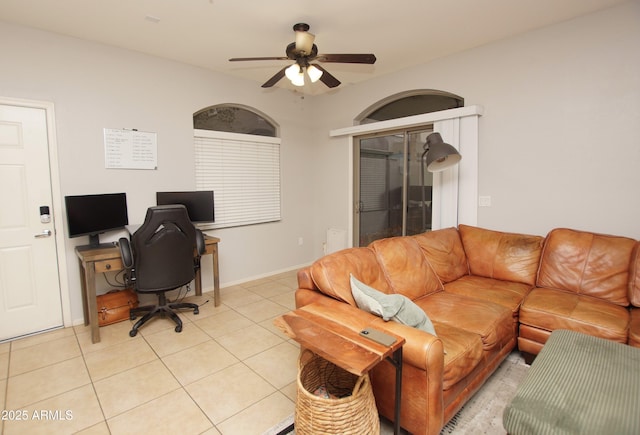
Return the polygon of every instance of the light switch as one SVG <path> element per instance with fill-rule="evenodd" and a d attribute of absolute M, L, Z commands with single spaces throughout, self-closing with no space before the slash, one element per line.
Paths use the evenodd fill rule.
<path fill-rule="evenodd" d="M 482 207 L 490 207 L 491 205 L 491 196 L 479 196 L 479 206 Z"/>

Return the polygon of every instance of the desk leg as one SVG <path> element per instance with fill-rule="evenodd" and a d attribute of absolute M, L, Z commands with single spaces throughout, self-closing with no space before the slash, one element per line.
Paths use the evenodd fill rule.
<path fill-rule="evenodd" d="M 401 401 L 402 379 L 402 369 L 403 359 L 402 346 L 393 353 L 393 358 L 387 358 L 394 366 L 396 370 L 395 396 L 394 423 L 394 435 L 399 435 L 401 428 L 400 423 Z"/>
<path fill-rule="evenodd" d="M 100 331 L 98 321 L 98 311 L 97 307 L 95 265 L 93 262 L 89 262 L 84 269 L 85 273 L 85 284 L 87 305 L 88 317 L 91 331 L 92 343 L 97 343 L 101 341 L 100 336 Z M 88 319 L 85 316 L 85 325 Z"/>
<path fill-rule="evenodd" d="M 80 279 L 81 285 L 81 292 L 83 307 L 83 311 L 84 325 L 86 326 L 90 324 L 89 317 L 89 304 L 87 298 L 87 283 L 85 269 L 83 264 L 81 260 L 79 260 Z"/>
<path fill-rule="evenodd" d="M 220 292 L 219 277 L 218 254 L 218 247 L 217 243 L 212 244 L 210 255 L 212 255 L 213 274 L 214 286 L 214 306 L 216 307 L 220 305 Z M 202 295 L 202 286 L 201 269 L 199 266 L 196 270 L 195 279 L 196 295 Z M 208 252 L 204 254 L 210 254 Z"/>
<path fill-rule="evenodd" d="M 197 267 L 196 271 L 195 272 L 195 279 L 194 277 L 195 284 L 195 295 L 197 296 L 201 296 L 202 294 L 202 284 L 201 271 L 201 267 Z"/>
<path fill-rule="evenodd" d="M 214 292 L 214 306 L 217 307 L 220 305 L 220 292 L 219 275 L 218 252 L 218 247 L 217 242 L 213 248 L 212 256 L 213 266 Z"/>

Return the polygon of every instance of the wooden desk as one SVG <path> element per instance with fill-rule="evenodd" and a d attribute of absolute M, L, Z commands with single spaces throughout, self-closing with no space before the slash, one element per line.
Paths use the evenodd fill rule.
<path fill-rule="evenodd" d="M 315 304 L 311 304 L 286 314 L 274 320 L 274 324 L 287 335 L 298 342 L 302 346 L 351 373 L 357 376 L 361 376 L 367 373 L 376 365 L 387 358 L 396 368 L 396 381 L 394 434 L 400 434 L 400 415 L 402 368 L 402 347 L 406 340 L 402 337 L 393 334 L 397 341 L 390 346 L 385 346 L 362 336 L 356 331 L 314 312 Z M 358 309 L 345 304 L 345 309 Z"/>
<path fill-rule="evenodd" d="M 76 250 L 76 254 L 79 260 L 83 305 L 84 325 L 91 325 L 92 343 L 100 343 L 100 335 L 96 297 L 96 274 L 108 272 L 116 272 L 124 269 L 119 248 L 115 247 L 84 250 Z M 205 236 L 205 255 L 212 255 L 214 286 L 214 305 L 219 307 L 220 301 L 218 250 L 219 238 L 209 236 Z M 202 294 L 201 271 L 198 267 L 195 278 L 195 292 L 198 296 Z"/>

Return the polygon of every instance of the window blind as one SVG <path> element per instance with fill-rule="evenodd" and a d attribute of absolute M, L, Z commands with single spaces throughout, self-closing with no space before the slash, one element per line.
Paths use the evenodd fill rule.
<path fill-rule="evenodd" d="M 386 156 L 372 155 L 368 155 L 361 154 L 360 161 L 360 189 L 361 212 L 386 210 L 390 207 L 388 205 L 387 178 L 387 163 Z"/>
<path fill-rule="evenodd" d="M 281 219 L 280 154 L 280 138 L 200 130 L 194 130 L 196 190 L 213 190 L 215 203 L 215 222 L 210 228 L 221 228 L 277 221 Z"/>

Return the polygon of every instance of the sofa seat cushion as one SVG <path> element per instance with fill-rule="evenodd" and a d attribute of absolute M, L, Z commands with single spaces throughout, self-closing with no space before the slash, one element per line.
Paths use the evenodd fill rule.
<path fill-rule="evenodd" d="M 443 347 L 446 353 L 444 357 L 443 382 L 443 390 L 446 390 L 453 386 L 465 377 L 481 362 L 483 355 L 483 345 L 479 335 L 456 327 L 452 325 L 444 323 L 435 323 L 434 326 L 443 344 Z"/>
<path fill-rule="evenodd" d="M 483 349 L 488 350 L 495 348 L 500 348 L 515 338 L 515 331 L 513 325 L 513 318 L 511 310 L 492 302 L 446 292 L 439 292 L 413 301 L 422 308 L 433 322 L 439 337 L 442 336 L 436 324 L 444 324 L 456 327 L 477 334 L 482 340 Z M 445 342 L 445 351 L 448 351 Z"/>
<path fill-rule="evenodd" d="M 598 337 L 604 338 L 623 343 L 627 342 L 629 319 L 629 313 L 627 309 L 618 305 L 593 297 L 576 294 L 572 292 L 546 288 L 534 288 L 526 298 L 520 309 L 520 323 L 525 325 L 550 331 L 558 329 L 567 329 Z"/>
<path fill-rule="evenodd" d="M 472 275 L 468 275 L 444 285 L 445 292 L 457 294 L 489 301 L 498 304 L 511 310 L 513 318 L 518 318 L 519 309 L 524 299 L 533 287 L 528 284 L 506 281 Z"/>
<path fill-rule="evenodd" d="M 640 347 L 640 308 L 633 308 L 630 312 L 630 322 L 629 333 L 628 344 L 635 347 Z"/>

